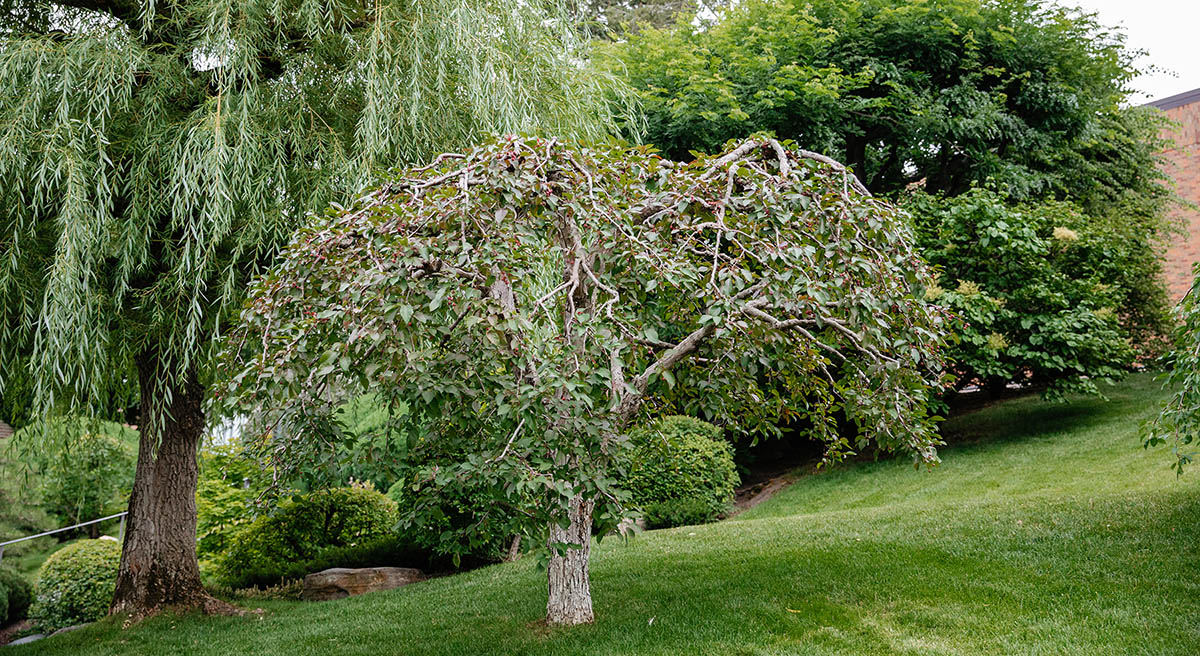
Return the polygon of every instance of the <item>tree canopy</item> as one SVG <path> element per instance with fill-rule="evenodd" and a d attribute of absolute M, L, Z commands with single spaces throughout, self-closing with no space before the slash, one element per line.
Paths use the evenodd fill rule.
<path fill-rule="evenodd" d="M 373 390 L 392 410 L 392 421 L 415 455 L 426 449 L 466 453 L 458 463 L 430 466 L 415 482 L 407 522 L 434 522 L 438 498 L 470 481 L 486 480 L 498 508 L 511 504 L 525 514 L 480 513 L 472 527 L 448 539 L 469 541 L 526 530 L 542 536 L 551 549 L 551 622 L 591 621 L 591 606 L 557 606 L 556 572 L 586 593 L 586 553 L 594 507 L 603 528 L 619 519 L 623 498 L 613 479 L 631 420 L 652 409 L 661 391 L 680 384 L 694 387 L 698 403 L 720 415 L 746 406 L 765 423 L 790 414 L 807 417 L 835 457 L 871 440 L 885 448 L 909 452 L 919 462 L 935 462 L 938 439 L 926 410 L 929 390 L 943 383 L 945 315 L 923 299 L 933 282 L 902 212 L 873 197 L 839 163 L 768 139 L 754 139 L 724 154 L 684 164 L 660 158 L 644 148 L 572 147 L 555 140 L 511 137 L 464 154 L 444 154 L 425 167 L 409 169 L 345 210 L 334 210 L 295 235 L 273 271 L 256 282 L 241 324 L 229 337 L 230 408 L 258 412 L 263 451 L 285 471 L 335 443 L 329 439 L 333 415 L 345 400 Z M 843 419 L 862 428 L 854 444 L 837 429 Z M 582 549 L 583 577 L 569 565 Z M 491 524 L 515 517 L 520 527 Z"/>
<path fill-rule="evenodd" d="M 0 359 L 32 349 L 40 366 L 28 369 L 47 403 L 65 391 L 70 399 L 98 405 L 129 371 L 130 358 L 153 341 L 175 357 L 179 371 L 204 360 L 218 327 L 238 305 L 248 274 L 265 262 L 308 210 L 344 198 L 370 181 L 377 168 L 410 161 L 471 142 L 489 131 L 544 130 L 597 138 L 611 126 L 603 78 L 573 64 L 574 38 L 546 4 L 536 2 L 504 7 L 470 0 L 423 0 L 413 3 L 192 1 L 173 4 L 83 0 L 50 4 L 7 0 L 0 12 L 0 31 L 8 33 L 0 56 L 0 238 L 4 256 L 0 276 Z"/>
<path fill-rule="evenodd" d="M 684 20 L 667 29 L 645 29 L 605 48 L 601 60 L 639 91 L 647 111 L 647 140 L 677 158 L 692 150 L 710 151 L 751 131 L 766 130 L 847 162 L 872 191 L 887 194 L 921 180 L 929 192 L 954 195 L 989 179 L 1021 200 L 1059 194 L 1098 200 L 1155 187 L 1160 179 L 1153 164 L 1158 129 L 1143 111 L 1120 108 L 1135 70 L 1121 33 L 1103 28 L 1094 15 L 1034 0 L 948 0 L 909 2 L 905 0 L 754 0 L 731 5 L 700 26 Z"/>

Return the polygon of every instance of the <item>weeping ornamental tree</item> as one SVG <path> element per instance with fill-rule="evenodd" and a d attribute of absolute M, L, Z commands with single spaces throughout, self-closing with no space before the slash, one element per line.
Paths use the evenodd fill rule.
<path fill-rule="evenodd" d="M 621 516 L 623 495 L 616 484 L 628 430 L 670 386 L 685 385 L 711 411 L 750 406 L 766 417 L 802 411 L 835 457 L 872 439 L 884 448 L 910 452 L 918 462 L 934 462 L 937 439 L 924 408 L 928 390 L 942 384 L 944 312 L 922 300 L 934 280 L 913 247 L 907 220 L 893 206 L 871 197 L 845 169 L 828 159 L 769 140 L 752 140 L 724 154 L 682 165 L 641 149 L 569 147 L 554 140 L 509 138 L 464 154 L 444 154 L 429 165 L 408 170 L 345 210 L 333 210 L 295 235 L 277 265 L 255 284 L 240 326 L 230 333 L 228 355 L 232 377 L 223 400 L 234 408 L 258 407 L 263 450 L 285 471 L 309 462 L 342 401 L 373 390 L 393 410 L 393 428 L 407 436 L 413 453 L 425 448 L 467 454 L 454 463 L 429 466 L 414 478 L 406 522 L 435 523 L 438 498 L 467 484 L 490 490 L 497 513 L 481 513 L 460 535 L 445 535 L 448 551 L 492 535 L 512 535 L 514 520 L 548 547 L 548 622 L 571 625 L 593 620 L 587 563 L 592 527 L 611 528 Z M 861 428 L 855 445 L 838 430 L 845 421 Z"/>
<path fill-rule="evenodd" d="M 581 69 L 572 30 L 543 2 L 497 3 L 475 0 L 177 0 L 0 0 L 0 359 L 0 363 L 37 363 L 27 368 L 0 367 L 0 390 L 28 390 L 42 412 L 111 414 L 135 388 L 141 409 L 141 446 L 113 611 L 144 615 L 164 606 L 212 605 L 201 589 L 195 551 L 196 452 L 205 423 L 201 405 L 211 377 L 215 340 L 241 301 L 247 281 L 268 262 L 308 209 L 353 197 L 376 170 L 475 142 L 486 132 L 545 129 L 592 139 L 612 129 L 607 79 Z"/>

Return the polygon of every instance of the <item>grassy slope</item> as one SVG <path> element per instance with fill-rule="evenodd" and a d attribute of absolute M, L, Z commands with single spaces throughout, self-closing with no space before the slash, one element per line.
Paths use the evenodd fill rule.
<path fill-rule="evenodd" d="M 957 445 L 944 450 L 944 465 L 929 473 L 896 461 L 859 465 L 806 478 L 755 510 L 723 524 L 653 532 L 627 545 L 607 540 L 594 554 L 593 583 L 599 621 L 594 626 L 548 631 L 538 625 L 544 606 L 544 581 L 531 562 L 499 566 L 382 593 L 322 604 L 268 603 L 266 618 L 159 617 L 127 631 L 109 622 L 8 652 L 11 656 L 85 654 L 447 654 L 1194 654 L 1200 652 L 1199 471 L 1177 480 L 1168 469 L 1166 452 L 1140 450 L 1136 430 L 1160 396 L 1151 380 L 1141 376 L 1115 391 L 1111 405 L 1092 399 L 1056 406 L 1023 399 L 954 420 L 947 431 Z"/>

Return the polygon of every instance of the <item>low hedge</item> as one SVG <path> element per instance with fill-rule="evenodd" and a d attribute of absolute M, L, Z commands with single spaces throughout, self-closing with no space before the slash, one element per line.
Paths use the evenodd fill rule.
<path fill-rule="evenodd" d="M 308 574 L 335 567 L 354 568 L 391 566 L 420 568 L 429 571 L 449 571 L 454 567 L 450 556 L 437 554 L 396 535 L 390 535 L 357 545 L 329 548 L 313 558 L 294 562 L 272 561 L 250 566 L 224 577 L 220 586 L 235 591 L 253 588 L 265 590 L 301 579 Z M 483 559 L 464 557 L 459 565 L 463 568 L 470 568 L 487 564 Z"/>

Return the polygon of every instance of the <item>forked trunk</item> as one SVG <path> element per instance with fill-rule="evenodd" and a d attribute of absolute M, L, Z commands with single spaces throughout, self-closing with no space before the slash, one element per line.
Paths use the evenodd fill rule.
<path fill-rule="evenodd" d="M 589 623 L 594 620 L 589 582 L 589 563 L 593 502 L 576 495 L 570 502 L 568 513 L 570 523 L 566 529 L 555 524 L 550 527 L 551 556 L 548 569 L 548 588 L 547 623 L 553 625 L 575 625 Z M 570 548 L 560 555 L 553 550 L 553 545 L 563 543 L 581 545 L 576 548 Z"/>
<path fill-rule="evenodd" d="M 203 590 L 197 561 L 195 496 L 198 476 L 197 452 L 204 426 L 202 403 L 204 391 L 194 371 L 188 373 L 179 384 L 172 386 L 170 401 L 164 403 L 155 382 L 167 364 L 156 353 L 139 357 L 138 368 L 142 409 L 138 460 L 114 598 L 110 613 L 127 613 L 136 618 L 149 616 L 166 607 L 183 608 L 206 606 L 213 601 Z"/>

